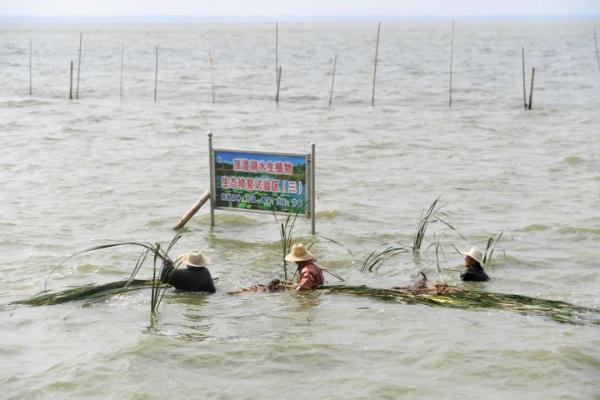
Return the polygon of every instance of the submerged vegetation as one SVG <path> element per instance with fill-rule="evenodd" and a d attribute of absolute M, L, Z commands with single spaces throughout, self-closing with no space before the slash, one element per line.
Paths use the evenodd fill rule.
<path fill-rule="evenodd" d="M 138 289 L 147 286 L 151 287 L 151 322 L 156 318 L 159 306 L 163 298 L 167 286 L 162 284 L 160 277 L 160 271 L 162 264 L 166 261 L 172 261 L 169 253 L 183 235 L 180 231 L 171 240 L 165 248 L 160 242 L 122 242 L 96 246 L 80 251 L 64 259 L 52 270 L 46 279 L 43 292 L 21 303 L 32 305 L 42 305 L 57 304 L 73 300 L 84 300 L 88 301 L 101 300 L 116 294 Z M 54 293 L 47 291 L 47 284 L 50 277 L 57 269 L 61 267 L 69 260 L 79 255 L 95 251 L 123 246 L 131 246 L 143 249 L 137 260 L 128 280 L 99 285 L 92 284 L 65 290 L 61 292 Z M 148 259 L 152 258 L 152 280 L 135 280 L 137 275 Z M 176 259 L 173 263 L 176 270 L 180 264 L 180 260 Z"/>

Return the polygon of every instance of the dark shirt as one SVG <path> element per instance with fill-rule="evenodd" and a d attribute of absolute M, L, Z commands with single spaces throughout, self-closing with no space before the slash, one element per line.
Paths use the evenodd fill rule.
<path fill-rule="evenodd" d="M 172 263 L 166 262 L 162 266 L 160 279 L 164 283 L 172 285 L 178 290 L 194 292 L 200 292 L 198 291 L 213 293 L 216 291 L 214 285 L 211 275 L 208 269 L 204 267 L 189 267 L 183 266 L 177 269 L 173 267 Z"/>
<path fill-rule="evenodd" d="M 488 276 L 482 267 L 478 265 L 474 267 L 467 267 L 467 269 L 463 274 L 462 272 L 460 276 L 463 281 L 475 281 L 484 282 L 489 280 Z"/>

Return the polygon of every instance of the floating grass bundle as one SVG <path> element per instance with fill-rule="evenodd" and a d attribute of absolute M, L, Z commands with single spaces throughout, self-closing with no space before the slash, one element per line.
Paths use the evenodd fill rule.
<path fill-rule="evenodd" d="M 18 301 L 12 304 L 20 304 L 34 306 L 51 305 L 60 304 L 72 301 L 84 301 L 84 305 L 88 305 L 94 303 L 103 301 L 115 295 L 137 290 L 148 287 L 151 287 L 156 284 L 153 280 L 125 280 L 98 285 L 99 284 L 91 284 L 73 288 L 58 292 L 45 291 L 26 300 Z"/>
<path fill-rule="evenodd" d="M 439 294 L 433 293 L 411 293 L 410 291 L 389 289 L 377 289 L 364 286 L 325 286 L 320 288 L 330 293 L 340 293 L 358 296 L 362 296 L 405 304 L 421 304 L 431 306 L 445 307 L 466 310 L 488 310 L 509 311 L 524 315 L 545 317 L 560 323 L 580 325 L 587 324 L 600 325 L 600 310 L 576 305 L 560 301 L 542 299 L 519 295 L 483 292 L 479 291 L 458 289 Z"/>
<path fill-rule="evenodd" d="M 120 242 L 92 247 L 73 254 L 62 261 L 52 270 L 46 279 L 43 292 L 21 303 L 34 305 L 57 304 L 73 300 L 82 300 L 93 301 L 99 298 L 104 299 L 113 295 L 147 286 L 151 287 L 151 321 L 155 319 L 167 286 L 162 284 L 160 278 L 160 266 L 166 261 L 170 261 L 169 252 L 182 236 L 182 233 L 177 233 L 165 248 L 160 242 L 151 243 L 147 242 Z M 93 251 L 102 250 L 122 246 L 130 246 L 139 247 L 143 249 L 137 260 L 128 280 L 99 285 L 92 284 L 70 289 L 56 293 L 49 292 L 46 287 L 50 277 L 57 269 L 61 267 L 69 260 L 76 256 Z M 153 259 L 153 271 L 151 280 L 136 280 L 135 278 L 149 257 Z M 177 258 L 174 263 L 174 270 L 181 264 Z"/>

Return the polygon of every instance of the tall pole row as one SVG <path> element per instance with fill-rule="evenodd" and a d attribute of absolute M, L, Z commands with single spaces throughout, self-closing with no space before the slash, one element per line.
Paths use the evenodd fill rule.
<path fill-rule="evenodd" d="M 29 45 L 29 95 L 32 96 L 32 41 L 30 38 Z"/>
<path fill-rule="evenodd" d="M 82 54 L 82 32 L 80 32 L 79 52 L 78 57 L 78 64 L 77 75 L 76 94 L 76 99 L 79 99 L 79 95 L 80 77 L 81 60 Z"/>
<path fill-rule="evenodd" d="M 336 72 L 337 54 L 334 54 L 334 58 L 332 76 L 330 90 L 329 103 L 329 107 L 333 106 L 332 105 L 333 94 L 334 88 L 335 76 Z"/>
<path fill-rule="evenodd" d="M 453 18 L 452 23 L 451 40 L 450 57 L 450 61 L 449 82 L 449 108 L 453 107 L 452 106 L 452 95 L 453 73 L 453 61 L 454 45 L 455 25 L 455 21 Z"/>
<path fill-rule="evenodd" d="M 374 64 L 373 76 L 372 85 L 372 93 L 371 106 L 374 107 L 375 101 L 376 76 L 377 71 L 378 59 L 378 52 L 380 37 L 381 26 L 381 22 L 378 22 L 378 27 L 376 41 L 375 53 Z"/>
<path fill-rule="evenodd" d="M 123 96 L 123 79 L 124 61 L 124 57 L 125 47 L 124 42 L 121 47 L 121 53 L 120 72 L 120 91 L 119 91 L 121 99 Z"/>

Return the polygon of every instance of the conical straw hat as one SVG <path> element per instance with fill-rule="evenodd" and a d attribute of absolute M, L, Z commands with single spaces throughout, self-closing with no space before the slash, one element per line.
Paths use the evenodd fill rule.
<path fill-rule="evenodd" d="M 312 260 L 316 257 L 307 250 L 306 249 L 303 243 L 297 243 L 299 244 L 294 244 L 291 251 L 285 258 L 286 261 L 291 261 L 295 262 Z"/>
<path fill-rule="evenodd" d="M 180 257 L 183 264 L 187 266 L 198 267 L 204 267 L 210 264 L 211 260 L 206 256 L 202 255 L 199 251 L 193 251 L 188 253 L 182 254 Z"/>

